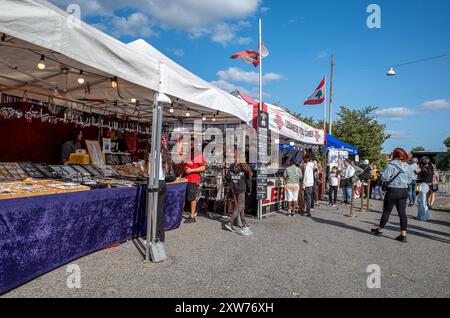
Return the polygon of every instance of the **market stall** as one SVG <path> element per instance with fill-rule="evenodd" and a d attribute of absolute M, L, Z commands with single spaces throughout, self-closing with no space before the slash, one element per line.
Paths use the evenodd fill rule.
<path fill-rule="evenodd" d="M 7 164 L 2 165 L 2 199 L 0 205 L 0 294 L 48 271 L 103 247 L 141 235 L 150 219 L 156 220 L 155 204 L 148 204 L 147 181 L 132 162 L 148 153 L 152 176 L 159 173 L 159 135 L 163 117 L 160 110 L 164 109 L 168 121 L 181 121 L 188 116 L 185 112 L 206 116 L 212 121 L 237 117 L 239 121 L 248 122 L 251 111 L 246 110 L 243 102 L 212 86 L 195 81 L 158 59 L 139 52 L 71 16 L 46 1 L 36 0 L 3 0 L 1 4 L 9 9 L 0 11 L 0 55 L 0 90 L 2 94 L 0 128 L 4 129 L 1 159 Z M 136 144 L 145 139 L 142 152 L 116 154 L 106 156 L 104 134 L 105 129 L 120 130 L 137 136 Z M 71 153 L 68 163 L 62 166 L 57 148 L 61 141 L 59 135 L 75 127 L 82 127 L 90 141 L 85 152 Z M 180 223 L 186 183 L 180 180 L 168 188 L 170 200 L 166 201 L 166 229 L 176 228 Z"/>
<path fill-rule="evenodd" d="M 344 161 L 349 158 L 349 155 L 356 156 L 358 155 L 358 148 L 348 144 L 334 136 L 327 133 L 327 137 L 328 165 L 329 169 L 336 167 L 342 171 L 344 168 Z"/>
<path fill-rule="evenodd" d="M 278 138 L 267 137 L 268 141 L 272 140 L 275 143 L 268 147 L 264 147 L 264 152 L 271 152 L 270 147 L 278 147 L 287 154 L 296 155 L 305 151 L 319 152 L 321 146 L 323 146 L 325 141 L 324 130 L 314 128 L 304 123 L 279 106 L 272 105 L 268 103 L 263 103 L 261 112 L 265 113 L 268 119 L 268 131 Z M 287 205 L 285 198 L 285 181 L 283 177 L 284 168 L 282 164 L 286 162 L 286 156 L 282 155 L 277 162 L 273 162 L 269 165 L 258 163 L 258 167 L 256 177 L 256 192 L 261 205 L 257 216 L 261 218 L 271 213 L 285 209 Z M 247 103 L 253 111 L 253 117 L 251 123 L 253 127 L 260 129 L 258 121 L 259 107 L 259 102 L 243 93 L 236 90 L 233 95 L 247 102 Z M 302 154 L 298 159 L 302 160 Z"/>

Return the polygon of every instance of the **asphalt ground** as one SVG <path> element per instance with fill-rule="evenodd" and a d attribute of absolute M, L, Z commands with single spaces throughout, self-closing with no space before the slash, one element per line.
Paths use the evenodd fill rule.
<path fill-rule="evenodd" d="M 64 266 L 42 276 L 2 296 L 7 297 L 196 297 L 308 298 L 315 297 L 450 297 L 450 212 L 431 211 L 433 220 L 426 223 L 415 220 L 417 209 L 408 208 L 409 224 L 408 243 L 404 244 L 394 240 L 399 230 L 399 218 L 394 210 L 383 238 L 377 238 L 368 232 L 379 222 L 381 206 L 379 201 L 371 201 L 370 211 L 361 213 L 355 208 L 356 218 L 345 217 L 349 209 L 342 207 L 338 210 L 323 205 L 315 210 L 312 218 L 275 214 L 263 220 L 249 220 L 254 235 L 246 237 L 223 230 L 220 220 L 200 217 L 197 224 L 183 225 L 180 229 L 167 234 L 167 251 L 170 259 L 160 264 L 143 264 L 141 255 L 133 242 L 124 243 L 118 247 L 100 251 L 70 263 L 79 265 L 81 272 L 81 288 L 69 289 L 66 283 L 69 275 Z M 368 268 L 372 263 L 378 265 L 381 271 L 381 288 L 367 288 Z"/>

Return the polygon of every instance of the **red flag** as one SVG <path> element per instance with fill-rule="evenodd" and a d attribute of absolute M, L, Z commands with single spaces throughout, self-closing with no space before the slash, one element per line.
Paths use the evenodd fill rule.
<path fill-rule="evenodd" d="M 259 65 L 259 53 L 255 51 L 250 50 L 246 50 L 235 54 L 231 56 L 231 59 L 238 59 L 248 64 L 252 64 L 256 67 L 260 66 Z"/>
<path fill-rule="evenodd" d="M 324 103 L 325 99 L 325 77 L 320 84 L 311 96 L 305 101 L 304 105 L 318 105 Z"/>

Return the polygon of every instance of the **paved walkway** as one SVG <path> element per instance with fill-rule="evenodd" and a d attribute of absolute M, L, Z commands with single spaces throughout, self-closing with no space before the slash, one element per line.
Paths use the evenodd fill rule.
<path fill-rule="evenodd" d="M 171 258 L 165 263 L 144 265 L 133 243 L 126 243 L 116 248 L 100 251 L 74 262 L 81 267 L 81 289 L 67 289 L 66 284 L 66 266 L 62 267 L 10 292 L 2 297 L 300 297 L 450 297 L 450 213 L 432 211 L 433 221 L 426 224 L 413 219 L 417 210 L 408 209 L 410 226 L 409 243 L 403 244 L 393 240 L 398 234 L 399 220 L 396 214 L 392 216 L 384 238 L 373 237 L 368 231 L 380 220 L 380 202 L 372 201 L 370 212 L 361 214 L 356 218 L 344 217 L 348 210 L 342 207 L 339 211 L 325 206 L 315 210 L 313 218 L 293 217 L 277 214 L 262 221 L 250 220 L 254 236 L 244 237 L 222 230 L 221 223 L 216 220 L 201 218 L 195 225 L 183 225 L 181 229 L 168 233 L 168 252 Z M 374 263 L 381 267 L 381 289 L 367 289 L 367 266 Z"/>

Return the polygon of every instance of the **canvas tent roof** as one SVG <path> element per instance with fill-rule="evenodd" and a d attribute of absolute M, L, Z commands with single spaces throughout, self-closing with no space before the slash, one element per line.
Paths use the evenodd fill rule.
<path fill-rule="evenodd" d="M 350 155 L 357 155 L 358 153 L 358 148 L 354 146 L 348 144 L 339 139 L 338 138 L 327 133 L 327 149 L 339 149 L 348 151 Z"/>
<path fill-rule="evenodd" d="M 226 93 L 216 88 L 180 67 L 160 53 L 154 54 L 141 53 L 137 47 L 132 48 L 82 21 L 72 19 L 68 13 L 43 0 L 0 0 L 0 33 L 5 34 L 0 43 L 0 82 L 3 86 L 1 92 L 16 92 L 26 90 L 29 98 L 34 92 L 63 97 L 71 101 L 90 99 L 82 104 L 100 108 L 108 112 L 144 118 L 150 118 L 154 92 L 159 91 L 168 95 L 179 103 L 200 111 L 224 112 L 247 122 L 248 116 L 241 101 L 233 97 L 225 97 Z M 39 71 L 36 66 L 43 54 L 45 57 L 46 68 Z M 115 75 L 119 80 L 119 89 L 111 89 L 111 79 Z M 81 70 L 88 86 L 76 83 Z M 139 100 L 139 109 L 130 101 L 132 97 Z M 160 84 L 161 64 L 164 69 Z"/>

